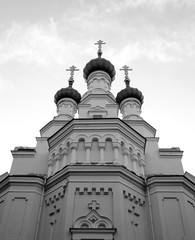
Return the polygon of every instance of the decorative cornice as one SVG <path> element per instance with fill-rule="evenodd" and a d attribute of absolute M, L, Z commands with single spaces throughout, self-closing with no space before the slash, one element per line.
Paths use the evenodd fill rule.
<path fill-rule="evenodd" d="M 181 186 L 185 188 L 185 189 L 189 191 L 194 195 L 195 189 L 195 179 L 194 182 L 185 175 L 154 175 L 156 176 L 151 176 L 147 178 L 147 185 L 148 185 L 150 189 L 154 187 L 160 187 L 164 186 L 171 187 L 171 186 L 176 187 Z M 164 191 L 166 191 L 165 189 Z"/>
<path fill-rule="evenodd" d="M 139 126 L 143 126 L 147 128 L 154 136 L 155 138 L 156 133 L 156 129 L 149 124 L 149 123 L 142 119 L 137 119 L 139 120 L 122 120 L 124 121 L 131 126 L 131 124 L 133 128 L 134 125 Z"/>
<path fill-rule="evenodd" d="M 126 136 L 130 140 L 143 149 L 145 149 L 146 139 L 140 134 L 126 123 L 121 120 L 118 118 L 110 118 L 96 119 L 92 119 L 86 118 L 88 119 L 74 119 L 67 124 L 50 137 L 48 139 L 49 147 L 52 148 L 54 147 L 71 132 L 75 130 L 79 130 L 79 131 L 83 129 L 86 131 L 91 130 L 110 130 L 114 131 L 115 130 Z"/>
<path fill-rule="evenodd" d="M 3 191 L 11 186 L 26 186 L 31 187 L 35 186 L 41 188 L 45 187 L 44 186 L 44 176 L 28 175 L 11 175 L 13 176 L 7 175 L 0 183 L 0 192 L 4 192 Z"/>
<path fill-rule="evenodd" d="M 180 157 L 180 159 L 183 155 L 183 151 L 179 150 L 181 149 L 177 147 L 174 147 L 170 148 L 159 148 L 159 153 L 160 157 L 164 157 L 168 158 L 166 157 L 171 157 L 175 158 L 176 156 L 176 158 Z"/>
<path fill-rule="evenodd" d="M 81 100 L 81 103 L 78 105 L 82 106 L 86 104 L 85 101 L 86 103 L 87 99 L 92 98 L 101 99 L 106 97 L 107 98 L 110 100 L 110 104 L 111 104 L 115 106 L 117 105 L 118 107 L 118 105 L 115 100 L 114 95 L 110 92 L 109 91 L 104 93 L 98 94 L 100 93 L 92 93 L 89 91 L 87 92 L 83 95 L 83 96 Z"/>
<path fill-rule="evenodd" d="M 15 147 L 13 151 L 12 149 L 11 152 L 14 158 L 19 157 L 34 157 L 35 153 L 36 153 L 36 149 L 33 147 L 28 147 L 18 146 L 20 147 Z"/>
<path fill-rule="evenodd" d="M 119 165 L 107 165 L 109 166 L 103 165 L 94 165 L 96 166 L 90 165 L 69 165 L 59 171 L 55 174 L 48 178 L 46 188 L 48 189 L 52 187 L 58 183 L 66 179 L 67 180 L 69 181 L 69 178 L 74 176 L 87 177 L 93 177 L 95 176 L 100 177 L 99 180 L 100 182 L 102 176 L 106 176 L 107 181 L 108 180 L 108 176 L 111 177 L 115 177 L 116 181 L 118 181 L 117 177 L 120 177 L 134 184 L 141 189 L 144 190 L 145 186 L 144 178 L 141 177 L 135 174 L 127 169 L 123 166 Z M 113 183 L 113 178 L 112 181 Z"/>
<path fill-rule="evenodd" d="M 63 126 L 69 122 L 70 121 L 64 120 L 54 120 L 56 119 L 52 120 L 45 125 L 45 126 L 40 129 L 40 132 L 41 136 L 50 128 L 55 125 L 56 126 Z"/>

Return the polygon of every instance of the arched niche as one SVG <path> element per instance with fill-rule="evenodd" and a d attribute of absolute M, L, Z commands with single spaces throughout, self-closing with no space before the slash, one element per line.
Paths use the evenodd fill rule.
<path fill-rule="evenodd" d="M 97 137 L 93 137 L 95 138 L 92 138 L 91 148 L 91 152 L 90 157 L 92 165 L 93 164 L 98 163 L 100 158 L 99 147 L 99 139 Z"/>
<path fill-rule="evenodd" d="M 84 163 L 85 161 L 86 156 L 85 155 L 85 139 L 82 137 L 78 139 L 77 153 L 76 160 L 77 158 L 77 163 Z"/>
<path fill-rule="evenodd" d="M 108 163 L 112 163 L 114 158 L 113 143 L 112 138 L 108 137 L 105 139 L 105 162 Z"/>

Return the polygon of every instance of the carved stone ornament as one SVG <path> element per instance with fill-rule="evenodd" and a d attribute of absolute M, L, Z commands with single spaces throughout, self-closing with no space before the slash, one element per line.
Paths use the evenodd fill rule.
<path fill-rule="evenodd" d="M 110 219 L 106 217 L 99 215 L 96 210 L 91 210 L 89 214 L 85 216 L 83 216 L 77 219 L 74 224 L 74 228 L 112 228 L 113 226 L 113 225 Z"/>
<path fill-rule="evenodd" d="M 98 105 L 97 106 L 90 108 L 88 112 L 89 116 L 92 116 L 98 114 L 99 115 L 106 116 L 107 114 L 107 110 L 104 108 Z"/>

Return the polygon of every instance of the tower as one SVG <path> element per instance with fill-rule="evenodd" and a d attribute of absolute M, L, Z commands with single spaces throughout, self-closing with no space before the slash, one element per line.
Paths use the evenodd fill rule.
<path fill-rule="evenodd" d="M 87 85 L 87 91 L 83 96 L 73 87 L 74 79 L 74 72 L 78 70 L 75 66 L 69 67 L 70 75 L 68 87 L 60 89 L 53 98 L 57 108 L 57 116 L 40 130 L 40 135 L 37 139 L 37 144 L 35 148 L 27 147 L 17 147 L 12 151 L 13 163 L 9 174 L 5 174 L 0 177 L 0 239 L 37 240 L 90 240 L 175 240 L 180 239 L 193 240 L 195 233 L 195 200 L 194 196 L 195 184 L 195 178 L 188 173 L 184 173 L 181 161 L 183 151 L 178 148 L 159 148 L 155 129 L 141 117 L 141 110 L 144 98 L 141 91 L 131 86 L 128 72 L 130 68 L 126 65 L 120 69 L 125 73 L 125 88 L 120 91 L 115 98 L 111 91 L 111 85 L 115 78 L 115 68 L 113 64 L 102 56 L 102 41 L 97 41 L 98 49 L 98 57 L 89 61 L 83 69 L 83 75 Z M 119 109 L 122 114 L 122 119 L 118 118 Z M 78 112 L 78 119 L 74 116 Z"/>

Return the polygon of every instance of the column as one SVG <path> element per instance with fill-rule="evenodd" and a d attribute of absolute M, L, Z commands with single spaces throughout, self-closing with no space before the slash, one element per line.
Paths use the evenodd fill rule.
<path fill-rule="evenodd" d="M 105 149 L 105 143 L 99 143 L 100 155 L 100 162 L 98 163 L 103 164 L 105 164 L 105 155 L 104 157 Z"/>
<path fill-rule="evenodd" d="M 77 143 L 72 143 L 70 144 L 71 154 L 71 159 L 70 164 L 76 164 L 76 155 Z"/>
<path fill-rule="evenodd" d="M 121 164 L 121 161 L 119 159 L 119 155 L 120 143 L 113 143 L 114 153 L 114 159 L 113 163 L 116 164 Z"/>
<path fill-rule="evenodd" d="M 53 172 L 53 166 L 54 160 L 53 159 L 49 159 L 48 164 L 48 176 L 51 176 Z"/>
<path fill-rule="evenodd" d="M 124 160 L 124 164 L 126 168 L 128 168 L 128 164 L 129 150 L 126 148 L 125 147 L 122 151 Z"/>
<path fill-rule="evenodd" d="M 136 154 L 132 154 L 131 157 L 133 169 L 132 168 L 133 172 L 137 173 L 137 164 L 138 158 Z"/>
<path fill-rule="evenodd" d="M 59 171 L 60 162 L 61 158 L 59 154 L 58 153 L 55 157 L 54 162 L 55 160 L 55 171 L 53 172 L 55 172 Z"/>
<path fill-rule="evenodd" d="M 143 178 L 145 176 L 145 172 L 144 167 L 145 167 L 145 163 L 144 159 L 140 159 L 139 161 L 140 169 L 140 173 Z"/>
<path fill-rule="evenodd" d="M 64 148 L 62 152 L 63 157 L 62 160 L 63 161 L 62 164 L 62 168 L 66 166 L 67 165 L 68 157 L 68 152 L 69 152 L 67 148 Z"/>
<path fill-rule="evenodd" d="M 91 161 L 90 160 L 91 144 L 91 143 L 86 142 L 85 144 L 86 158 L 85 164 L 86 162 L 86 164 L 90 164 Z"/>

